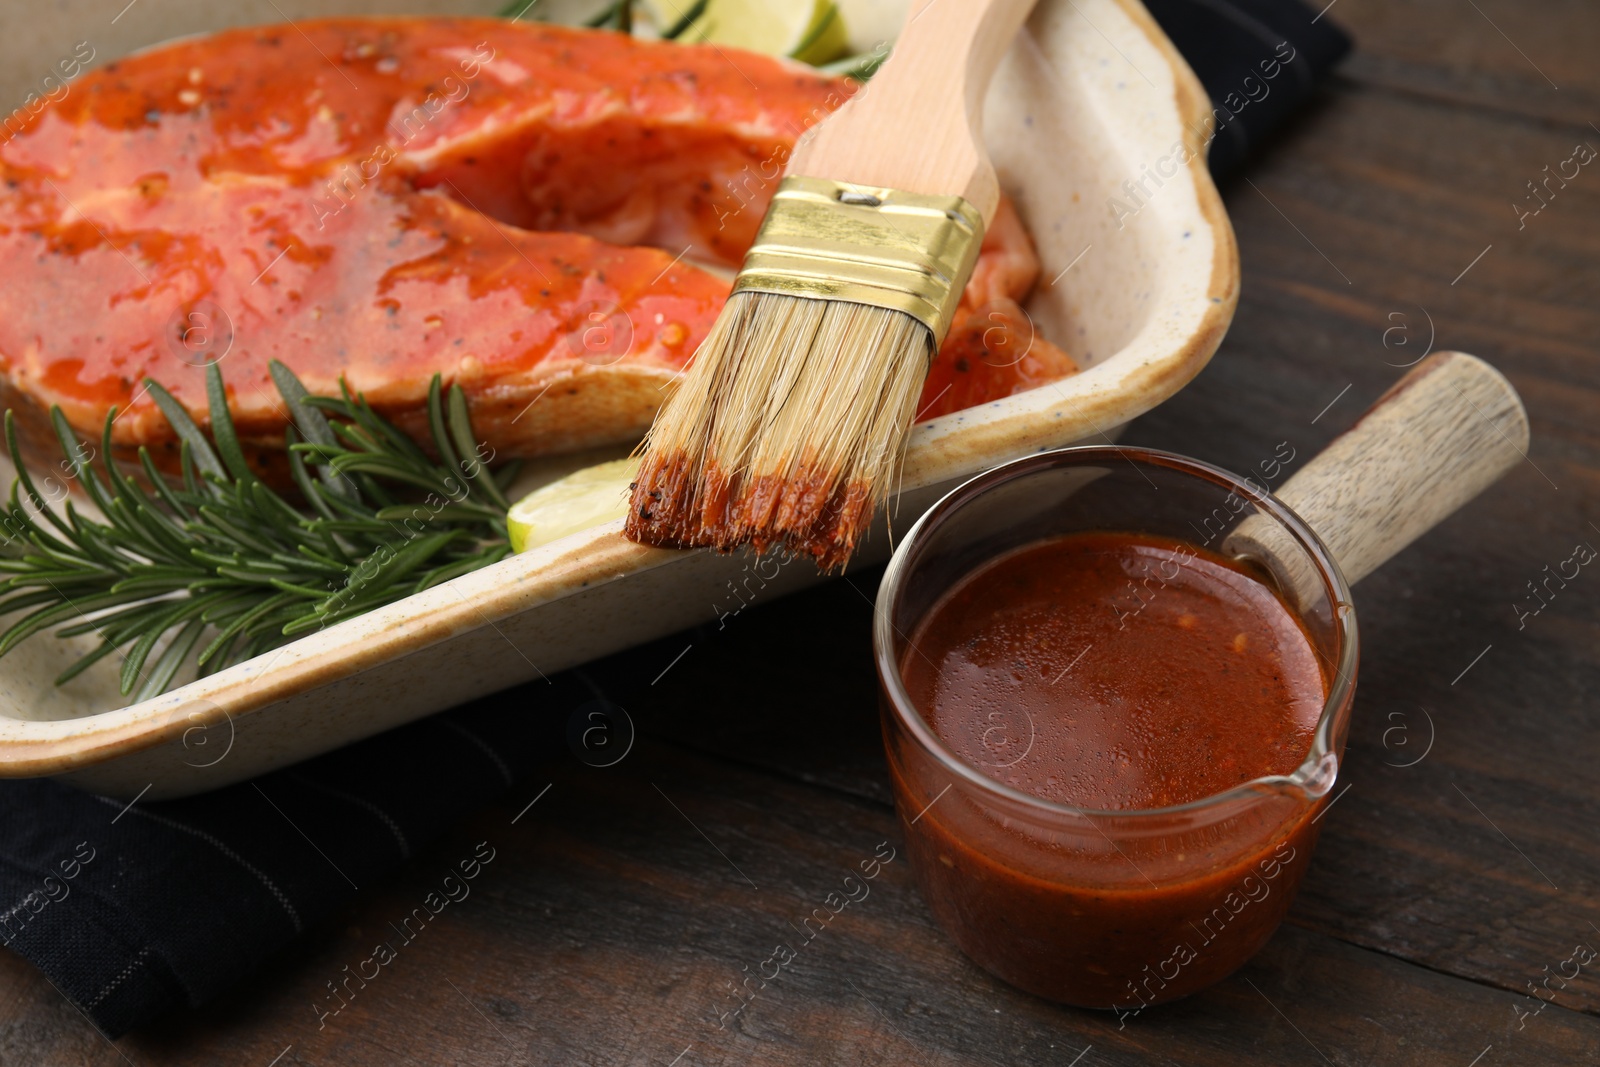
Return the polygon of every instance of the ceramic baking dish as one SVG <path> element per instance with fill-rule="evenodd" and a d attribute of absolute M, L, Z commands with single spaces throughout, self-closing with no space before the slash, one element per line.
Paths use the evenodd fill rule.
<path fill-rule="evenodd" d="M 1038 244 L 1045 280 L 1027 308 L 1037 328 L 1087 367 L 1071 379 L 917 426 L 905 465 L 903 491 L 891 510 L 894 528 L 903 529 L 954 483 L 1005 460 L 1074 442 L 1108 440 L 1120 426 L 1168 398 L 1198 373 L 1219 343 L 1237 302 L 1238 264 L 1232 231 L 1203 163 L 1178 164 L 1185 154 L 1203 159 L 1208 100 L 1185 63 L 1136 0 L 1042 0 L 995 82 L 987 107 L 986 136 L 1003 181 Z M 624 540 L 617 523 L 578 533 L 329 629 L 154 699 L 121 708 L 110 659 L 60 690 L 51 681 L 75 653 L 70 643 L 46 635 L 30 639 L 0 662 L 0 776 L 53 776 L 110 796 L 155 798 L 197 793 L 269 771 L 460 703 L 731 612 L 752 599 L 766 600 L 820 579 L 809 563 L 647 549 Z M 117 51 L 219 25 L 211 4 L 163 3 Z M 70 48 L 79 35 L 45 9 L 24 39 L 5 50 Z M 289 17 L 374 9 L 377 4 L 286 4 Z M 881 518 L 860 557 L 865 563 L 886 557 L 892 542 Z M 1144 183 L 1136 200 L 1123 184 Z"/>

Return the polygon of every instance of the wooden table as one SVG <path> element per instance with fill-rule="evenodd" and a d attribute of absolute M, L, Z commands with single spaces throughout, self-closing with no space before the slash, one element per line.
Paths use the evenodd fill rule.
<path fill-rule="evenodd" d="M 1600 169 L 1586 167 L 1521 226 L 1512 206 L 1583 141 L 1600 149 L 1600 11 L 1581 0 L 1526 6 L 1503 0 L 1342 0 L 1333 11 L 1361 43 L 1319 106 L 1226 192 L 1245 266 L 1239 316 L 1210 368 L 1177 398 L 1134 425 L 1125 438 L 1248 470 L 1284 441 L 1307 457 L 1343 428 L 1428 346 L 1474 351 L 1504 369 L 1524 395 L 1533 423 L 1532 455 L 1486 495 L 1363 583 L 1359 592 L 1365 659 L 1342 785 L 1308 877 L 1287 922 L 1257 959 L 1215 989 L 1119 1026 L 1112 1015 L 1061 1008 L 1013 991 L 967 962 L 932 923 L 902 861 L 895 862 L 739 1017 L 718 1028 L 729 990 L 879 842 L 901 843 L 882 764 L 868 641 L 872 571 L 651 647 L 667 673 L 630 712 L 644 737 L 621 764 L 600 770 L 569 763 L 514 826 L 543 781 L 474 816 L 396 879 L 221 1004 L 110 1046 L 26 964 L 0 953 L 0 1064 L 740 1064 L 1442 1064 L 1447 1066 L 1600 1063 L 1600 962 L 1562 984 L 1577 945 L 1599 946 L 1600 767 L 1600 573 L 1583 572 L 1520 628 L 1515 605 L 1581 541 L 1600 545 L 1600 265 Z M 472 892 L 320 1031 L 313 1002 L 480 839 L 498 851 Z"/>

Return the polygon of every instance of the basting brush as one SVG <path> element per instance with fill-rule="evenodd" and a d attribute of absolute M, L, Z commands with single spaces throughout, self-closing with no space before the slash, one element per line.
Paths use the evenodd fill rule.
<path fill-rule="evenodd" d="M 747 543 L 814 558 L 824 570 L 842 566 L 894 480 L 930 363 L 946 333 L 999 201 L 998 183 L 981 138 L 982 103 L 994 71 L 1034 0 L 913 0 L 893 54 L 870 84 L 799 143 L 721 315 L 647 437 L 625 527 L 629 538 L 657 546 L 732 549 Z"/>

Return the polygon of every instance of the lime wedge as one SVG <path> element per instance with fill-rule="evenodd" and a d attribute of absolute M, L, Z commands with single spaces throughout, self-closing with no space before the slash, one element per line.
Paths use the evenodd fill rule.
<path fill-rule="evenodd" d="M 848 32 L 848 52 L 855 54 L 869 53 L 882 46 L 892 44 L 906 22 L 908 5 L 907 0 L 836 0 Z"/>
<path fill-rule="evenodd" d="M 825 63 L 842 56 L 849 47 L 849 35 L 835 0 L 707 0 L 701 13 L 678 35 L 678 40 L 690 43 L 705 41 L 773 55 L 787 56 L 809 64 Z M 679 26 L 696 11 L 698 0 L 644 0 L 643 6 L 658 30 L 664 34 Z"/>
<path fill-rule="evenodd" d="M 514 551 L 521 552 L 544 545 L 571 534 L 621 518 L 627 513 L 629 486 L 638 470 L 638 459 L 628 458 L 581 469 L 531 493 L 513 506 L 507 515 L 509 537 Z"/>

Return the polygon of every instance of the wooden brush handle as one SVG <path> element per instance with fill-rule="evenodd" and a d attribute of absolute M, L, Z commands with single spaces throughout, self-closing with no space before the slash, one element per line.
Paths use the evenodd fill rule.
<path fill-rule="evenodd" d="M 1316 532 L 1333 555 L 1349 583 L 1354 584 L 1494 482 L 1527 454 L 1530 427 L 1521 401 L 1511 382 L 1483 360 L 1458 352 L 1440 352 L 1424 360 L 1381 396 L 1353 427 L 1330 444 L 1275 494 Z M 1317 600 L 1322 586 L 1301 551 L 1285 544 L 1286 535 L 1274 521 L 1258 515 L 1240 524 L 1224 545 L 1225 554 L 1250 555 L 1269 563 L 1284 585 L 1284 592 L 1303 607 Z"/>
<path fill-rule="evenodd" d="M 891 56 L 864 89 L 799 144 L 786 173 L 930 195 L 961 195 L 982 213 L 986 224 L 992 221 L 999 199 L 997 180 L 982 139 L 981 124 L 984 100 L 992 75 L 1036 0 L 911 0 L 906 24 Z"/>

